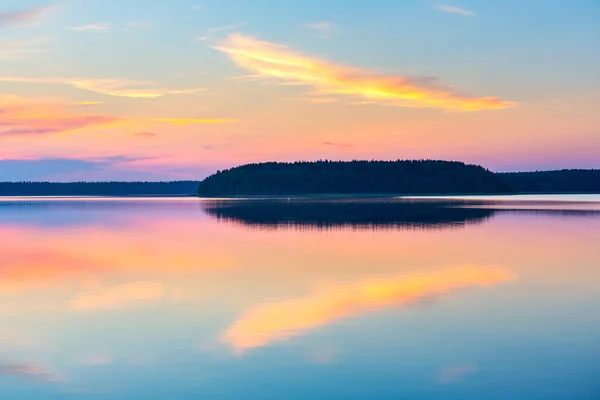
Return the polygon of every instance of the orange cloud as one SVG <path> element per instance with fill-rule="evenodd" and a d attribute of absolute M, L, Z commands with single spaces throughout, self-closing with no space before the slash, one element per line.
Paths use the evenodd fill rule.
<path fill-rule="evenodd" d="M 0 136 L 23 136 L 46 135 L 72 133 L 81 130 L 99 128 L 126 129 L 135 128 L 142 129 L 138 132 L 148 132 L 143 129 L 150 129 L 163 123 L 172 126 L 180 126 L 198 124 L 212 124 L 232 122 L 234 120 L 228 119 L 169 118 L 159 118 L 149 119 L 132 117 L 96 114 L 75 112 L 69 110 L 68 105 L 59 101 L 41 100 L 29 100 L 10 95 L 0 95 L 0 112 L 2 119 L 0 125 Z M 78 103 L 78 106 L 100 104 L 95 102 Z"/>
<path fill-rule="evenodd" d="M 287 300 L 263 305 L 248 312 L 237 321 L 223 334 L 222 339 L 237 351 L 264 346 L 276 341 L 296 336 L 315 328 L 326 325 L 337 319 L 352 316 L 386 307 L 407 304 L 426 297 L 442 294 L 465 287 L 490 285 L 509 280 L 512 274 L 504 268 L 496 267 L 465 267 L 447 268 L 436 272 L 403 274 L 381 279 L 367 280 L 348 285 L 340 285 L 325 289 L 307 297 Z"/>
<path fill-rule="evenodd" d="M 44 101 L 27 101 L 15 96 L 4 96 L 0 95 L 0 111 L 2 119 L 0 126 L 0 136 L 42 135 L 63 133 L 67 133 L 86 128 L 98 127 L 118 120 L 118 117 L 113 116 L 90 114 L 75 113 L 67 111 L 60 103 Z"/>
<path fill-rule="evenodd" d="M 390 76 L 354 68 L 340 66 L 315 58 L 296 53 L 284 46 L 258 40 L 235 33 L 215 48 L 227 54 L 239 66 L 263 78 L 273 78 L 293 84 L 310 86 L 314 88 L 314 94 L 343 95 L 372 101 L 381 104 L 404 107 L 435 108 L 459 111 L 474 111 L 496 109 L 502 109 L 516 105 L 516 103 L 503 101 L 493 97 L 471 97 L 459 94 L 448 88 L 436 86 L 426 81 L 399 76 Z"/>
<path fill-rule="evenodd" d="M 94 290 L 82 294 L 72 301 L 70 305 L 72 310 L 83 311 L 101 309 L 113 309 L 144 301 L 161 299 L 164 295 L 164 289 L 163 284 L 156 282 L 137 282 L 109 287 L 100 287 Z"/>

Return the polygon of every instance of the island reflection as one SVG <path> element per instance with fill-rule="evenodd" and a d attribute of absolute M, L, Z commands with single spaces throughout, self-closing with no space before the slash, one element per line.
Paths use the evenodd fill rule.
<path fill-rule="evenodd" d="M 485 222 L 494 215 L 495 210 L 483 208 L 457 207 L 458 203 L 450 201 L 436 201 L 406 200 L 391 198 L 327 199 L 301 198 L 295 199 L 280 198 L 276 199 L 209 200 L 203 201 L 202 207 L 207 214 L 221 221 L 231 222 L 253 228 L 272 229 L 292 227 L 322 229 L 347 227 L 373 229 L 395 228 L 416 229 L 440 229 L 458 227 Z"/>

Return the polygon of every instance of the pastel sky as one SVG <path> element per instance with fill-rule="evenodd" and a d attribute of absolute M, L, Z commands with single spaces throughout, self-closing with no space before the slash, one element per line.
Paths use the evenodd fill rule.
<path fill-rule="evenodd" d="M 422 158 L 451 159 L 477 163 L 498 171 L 568 168 L 600 168 L 600 45 L 600 4 L 595 0 L 502 1 L 348 0 L 177 0 L 173 1 L 71 0 L 44 3 L 37 0 L 2 0 L 0 7 L 0 180 L 153 180 L 200 179 L 218 169 L 248 162 L 329 159 L 393 159 Z"/>

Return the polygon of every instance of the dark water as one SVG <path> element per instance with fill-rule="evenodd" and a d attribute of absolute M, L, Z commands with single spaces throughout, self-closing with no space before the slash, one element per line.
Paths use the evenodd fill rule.
<path fill-rule="evenodd" d="M 408 399 L 494 400 L 515 399 L 600 399 L 600 196 L 524 196 L 503 198 L 238 200 L 160 199 L 32 199 L 6 198 L 0 200 L 0 399 Z"/>

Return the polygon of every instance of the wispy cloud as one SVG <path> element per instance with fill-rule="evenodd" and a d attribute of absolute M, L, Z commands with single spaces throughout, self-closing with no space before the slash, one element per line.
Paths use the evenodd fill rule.
<path fill-rule="evenodd" d="M 0 121 L 0 136 L 20 136 L 47 135 L 68 133 L 87 128 L 97 127 L 117 121 L 119 118 L 111 116 L 69 112 L 65 106 L 57 102 L 41 101 L 27 101 L 15 96 L 5 96 L 0 96 L 0 113 L 2 117 Z"/>
<path fill-rule="evenodd" d="M 135 98 L 157 98 L 169 95 L 180 95 L 197 93 L 206 90 L 202 88 L 166 89 L 154 87 L 157 86 L 152 82 L 121 79 L 81 79 L 77 78 L 73 79 L 45 78 L 9 77 L 4 77 L 0 76 L 0 82 L 25 83 L 54 84 L 62 84 L 71 86 L 77 89 L 89 91 L 109 96 Z"/>
<path fill-rule="evenodd" d="M 343 143 L 335 142 L 323 141 L 325 142 L 320 142 L 316 144 L 319 146 L 335 147 L 348 149 L 352 148 L 355 148 L 356 146 L 352 144 L 348 143 Z"/>
<path fill-rule="evenodd" d="M 72 27 L 70 29 L 74 31 L 81 31 L 100 32 L 104 32 L 109 30 L 110 28 L 110 24 L 106 23 L 94 23 L 86 25 L 82 26 Z"/>
<path fill-rule="evenodd" d="M 381 104 L 404 107 L 434 108 L 458 111 L 475 111 L 505 108 L 515 106 L 517 103 L 504 101 L 494 97 L 474 97 L 462 94 L 451 88 L 437 84 L 433 79 L 414 78 L 386 75 L 376 72 L 341 66 L 295 52 L 284 46 L 262 41 L 238 34 L 233 34 L 215 48 L 227 54 L 238 66 L 264 78 L 276 79 L 284 84 L 312 86 L 315 94 L 348 96 Z"/>
<path fill-rule="evenodd" d="M 76 105 L 81 106 L 91 106 L 103 104 L 102 102 L 98 101 L 85 101 L 77 103 L 76 104 Z"/>
<path fill-rule="evenodd" d="M 74 110 L 71 104 L 55 100 L 32 100 L 10 95 L 0 95 L 0 137 L 44 136 L 70 134 L 85 130 L 102 129 L 117 129 L 130 131 L 135 128 L 140 131 L 165 126 L 182 126 L 200 124 L 213 124 L 234 122 L 230 119 L 170 118 L 144 118 L 82 112 L 81 104 Z"/>
<path fill-rule="evenodd" d="M 457 14 L 465 16 L 474 16 L 475 12 L 460 7 L 447 5 L 445 4 L 438 3 L 434 6 L 437 10 L 449 13 Z"/>
<path fill-rule="evenodd" d="M 27 25 L 37 21 L 63 4 L 61 3 L 54 3 L 24 10 L 4 12 L 0 12 L 0 28 L 1 28 L 19 25 Z"/>
<path fill-rule="evenodd" d="M 235 122 L 235 119 L 219 119 L 215 118 L 211 119 L 189 118 L 156 118 L 152 121 L 158 122 L 165 123 L 175 126 L 180 126 L 198 124 L 219 124 L 224 123 Z"/>
<path fill-rule="evenodd" d="M 144 138 L 149 138 L 147 139 L 153 138 L 157 136 L 157 133 L 153 132 L 145 131 L 140 131 L 136 132 L 132 132 L 131 135 L 134 136 Z"/>
<path fill-rule="evenodd" d="M 202 7 L 198 5 L 194 5 L 193 8 L 193 9 L 197 11 L 201 11 L 203 9 Z"/>
<path fill-rule="evenodd" d="M 313 22 L 305 25 L 306 28 L 311 30 L 316 33 L 319 37 L 328 38 L 334 35 L 336 25 L 331 22 Z"/>
<path fill-rule="evenodd" d="M 127 26 L 135 28 L 149 28 L 153 27 L 153 22 L 149 20 L 142 20 L 140 21 L 131 21 L 127 23 Z"/>
<path fill-rule="evenodd" d="M 240 22 L 234 24 L 218 26 L 209 29 L 202 35 L 195 38 L 195 41 L 200 42 L 208 40 L 213 39 L 217 34 L 229 31 L 235 30 L 242 27 L 247 25 L 247 22 Z"/>
<path fill-rule="evenodd" d="M 135 282 L 132 283 L 107 287 L 99 287 L 87 292 L 83 293 L 71 302 L 71 309 L 79 311 L 87 311 L 103 309 L 112 309 L 121 308 L 130 305 L 152 300 L 160 300 L 164 295 L 165 290 L 162 283 L 156 282 Z"/>
<path fill-rule="evenodd" d="M 262 305 L 244 314 L 222 335 L 222 339 L 238 352 L 267 345 L 277 341 L 297 336 L 316 328 L 326 325 L 339 318 L 354 316 L 366 312 L 389 307 L 396 307 L 413 303 L 430 296 L 435 296 L 466 287 L 493 285 L 512 279 L 511 273 L 503 267 L 465 267 L 448 268 L 427 273 L 402 274 L 385 278 L 367 280 L 345 285 L 337 285 L 323 289 L 307 297 L 297 298 Z"/>
<path fill-rule="evenodd" d="M 242 27 L 247 25 L 247 22 L 241 22 L 233 24 L 220 26 L 219 26 L 211 28 L 207 31 L 210 33 L 215 33 L 234 30 Z"/>
<path fill-rule="evenodd" d="M 41 39 L 37 39 L 21 41 L 10 41 L 0 40 L 0 59 L 15 60 L 20 60 L 26 58 L 26 56 L 33 54 L 46 53 L 50 50 L 38 46 L 49 41 L 45 38 Z"/>
<path fill-rule="evenodd" d="M 60 379 L 56 373 L 38 363 L 26 362 L 15 363 L 15 362 L 6 361 L 0 358 L 0 375 L 19 376 L 30 378 L 39 381 L 59 381 Z"/>

